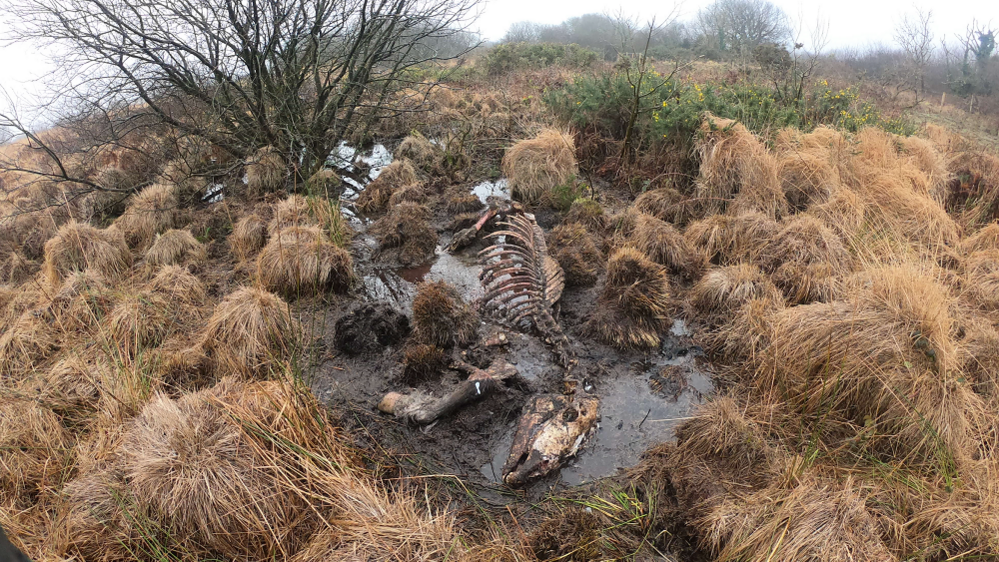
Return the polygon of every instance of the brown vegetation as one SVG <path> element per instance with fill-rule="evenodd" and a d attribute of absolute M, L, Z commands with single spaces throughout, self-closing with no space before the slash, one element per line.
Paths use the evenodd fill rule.
<path fill-rule="evenodd" d="M 419 285 L 412 304 L 413 316 L 414 336 L 420 342 L 444 348 L 455 346 L 463 347 L 471 343 L 476 336 L 479 320 L 477 314 L 464 301 L 456 289 L 441 280 L 436 282 L 426 282 Z"/>
<path fill-rule="evenodd" d="M 203 244 L 196 239 L 188 230 L 171 229 L 157 236 L 153 244 L 145 253 L 145 264 L 155 267 L 177 264 L 195 264 L 203 262 L 206 258 L 207 251 Z"/>
<path fill-rule="evenodd" d="M 137 249 L 144 249 L 152 242 L 155 235 L 177 226 L 179 210 L 176 186 L 169 184 L 155 184 L 144 189 L 134 196 L 123 214 L 113 223 L 124 235 L 130 247 Z"/>
<path fill-rule="evenodd" d="M 272 147 L 265 147 L 258 150 L 246 164 L 247 189 L 252 194 L 261 194 L 278 190 L 284 186 L 287 170 L 287 166 L 282 156 Z"/>
<path fill-rule="evenodd" d="M 393 193 L 398 189 L 420 183 L 415 168 L 409 160 L 400 158 L 383 168 L 376 179 L 367 184 L 359 196 L 356 203 L 358 209 L 364 214 L 378 214 L 385 210 Z"/>
<path fill-rule="evenodd" d="M 405 202 L 392 207 L 387 214 L 371 226 L 370 231 L 376 238 L 382 251 L 396 250 L 393 253 L 400 265 L 411 266 L 423 264 L 434 257 L 438 238 L 437 233 L 429 223 L 431 216 L 429 209 L 416 203 Z"/>
<path fill-rule="evenodd" d="M 555 187 L 569 181 L 578 171 L 575 156 L 575 148 L 572 135 L 555 129 L 545 129 L 533 138 L 519 141 L 506 150 L 502 163 L 502 170 L 510 183 L 511 193 L 514 198 L 526 202 L 535 202 Z"/>
<path fill-rule="evenodd" d="M 343 292 L 349 289 L 354 279 L 352 258 L 347 251 L 333 244 L 319 227 L 286 227 L 275 234 L 257 257 L 257 280 L 267 289 L 279 293 L 289 298 L 319 294 L 327 290 Z"/>
<path fill-rule="evenodd" d="M 218 304 L 200 336 L 200 344 L 216 363 L 230 372 L 251 374 L 265 371 L 286 357 L 292 356 L 302 332 L 299 324 L 291 315 L 287 304 L 276 295 L 260 289 L 245 287 L 235 291 Z"/>
<path fill-rule="evenodd" d="M 56 236 L 45 244 L 44 274 L 52 286 L 58 286 L 66 276 L 75 271 L 93 270 L 105 279 L 114 280 L 123 276 L 130 268 L 132 259 L 122 234 L 117 228 L 97 229 L 87 224 L 72 222 L 60 228 Z"/>
<path fill-rule="evenodd" d="M 597 247 L 595 241 L 586 228 L 581 223 L 562 223 L 549 233 L 548 247 L 549 253 L 558 263 L 564 273 L 566 286 L 588 286 L 594 284 L 603 268 L 604 257 Z"/>
<path fill-rule="evenodd" d="M 626 246 L 612 254 L 607 264 L 607 274 L 605 284 L 598 301 L 598 307 L 593 318 L 587 323 L 589 331 L 602 341 L 619 348 L 655 348 L 661 344 L 661 335 L 668 330 L 671 322 L 669 315 L 670 289 L 666 271 L 639 251 Z"/>
<path fill-rule="evenodd" d="M 251 257 L 259 250 L 263 248 L 267 240 L 267 224 L 258 214 L 252 213 L 243 217 L 234 225 L 232 233 L 229 238 L 230 246 L 235 257 L 240 261 L 245 261 Z"/>

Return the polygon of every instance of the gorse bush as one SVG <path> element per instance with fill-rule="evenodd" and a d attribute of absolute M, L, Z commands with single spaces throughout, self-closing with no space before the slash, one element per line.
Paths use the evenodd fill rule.
<path fill-rule="evenodd" d="M 506 43 L 495 46 L 482 60 L 488 75 L 499 75 L 519 69 L 532 68 L 543 68 L 556 65 L 574 68 L 584 68 L 593 64 L 597 59 L 597 53 L 591 50 L 575 44 L 564 45 L 549 43 L 532 44 L 524 43 Z"/>
<path fill-rule="evenodd" d="M 820 125 L 829 125 L 855 132 L 866 125 L 875 126 L 895 134 L 910 135 L 915 129 L 902 119 L 885 117 L 871 104 L 861 99 L 856 89 L 832 90 L 825 81 L 818 83 L 813 91 L 802 100 L 781 102 L 770 87 L 758 85 L 698 83 L 672 80 L 642 100 L 635 130 L 647 146 L 672 137 L 691 138 L 701 121 L 702 112 L 708 111 L 717 116 L 737 120 L 753 131 L 765 135 L 789 126 L 809 131 Z M 632 85 L 623 73 L 596 76 L 582 76 L 560 89 L 548 91 L 543 99 L 561 117 L 584 129 L 589 129 L 612 138 L 623 139 L 634 95 Z M 653 73 L 651 82 L 661 75 Z"/>

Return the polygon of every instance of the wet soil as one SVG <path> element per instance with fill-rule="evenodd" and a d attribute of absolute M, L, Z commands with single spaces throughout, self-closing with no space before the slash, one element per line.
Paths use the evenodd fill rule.
<path fill-rule="evenodd" d="M 411 426 L 377 411 L 376 405 L 387 392 L 404 392 L 402 356 L 409 340 L 404 337 L 375 346 L 350 346 L 360 352 L 337 351 L 337 325 L 354 326 L 356 321 L 344 323 L 341 318 L 360 313 L 373 317 L 398 319 L 400 315 L 412 317 L 411 304 L 419 282 L 441 280 L 456 286 L 466 300 L 475 303 L 482 295 L 476 253 L 484 247 L 481 241 L 453 256 L 443 250 L 452 235 L 447 229 L 451 217 L 438 213 L 433 223 L 441 234 L 435 259 L 418 267 L 405 268 L 380 260 L 375 241 L 363 231 L 371 221 L 358 217 L 352 250 L 361 283 L 357 292 L 360 303 L 346 309 L 324 309 L 311 312 L 325 318 L 318 343 L 327 353 L 321 360 L 311 382 L 317 397 L 345 414 L 342 423 L 364 443 L 387 450 L 422 473 L 454 474 L 502 504 L 512 496 L 499 477 L 521 410 L 534 393 L 560 393 L 563 387 L 563 372 L 539 338 L 505 327 L 491 318 L 481 318 L 478 342 L 468 348 L 448 350 L 451 356 L 485 369 L 492 361 L 503 359 L 514 365 L 519 373 L 492 395 L 426 427 Z M 579 361 L 577 373 L 584 377 L 584 392 L 600 398 L 600 424 L 579 454 L 556 473 L 531 485 L 527 491 L 529 498 L 557 483 L 573 486 L 612 476 L 637 463 L 642 452 L 651 446 L 674 438 L 674 428 L 689 415 L 691 408 L 712 392 L 711 374 L 700 348 L 679 320 L 661 348 L 651 353 L 621 352 L 587 338 L 583 326 L 594 310 L 601 285 L 566 290 L 556 312 Z M 419 390 L 440 396 L 450 391 L 465 375 L 447 370 L 439 380 L 423 382 Z M 506 196 L 505 181 L 468 187 L 483 199 Z M 505 345 L 485 345 L 501 333 L 507 337 Z"/>

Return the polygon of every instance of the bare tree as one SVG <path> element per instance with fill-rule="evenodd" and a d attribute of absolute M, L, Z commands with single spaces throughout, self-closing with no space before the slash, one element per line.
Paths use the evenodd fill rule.
<path fill-rule="evenodd" d="M 925 76 L 927 67 L 931 61 L 933 54 L 933 34 L 930 27 L 932 18 L 932 11 L 925 11 L 916 5 L 912 18 L 908 13 L 896 26 L 894 32 L 894 39 L 904 52 L 915 78 L 918 82 L 918 94 L 925 94 Z"/>
<path fill-rule="evenodd" d="M 777 6 L 767 0 L 717 0 L 697 13 L 697 22 L 703 35 L 717 41 L 719 50 L 745 55 L 751 52 L 754 47 L 767 43 L 783 44 L 788 38 L 789 28 L 786 14 Z"/>
<path fill-rule="evenodd" d="M 541 36 L 542 25 L 529 21 L 513 22 L 500 42 L 505 43 L 518 43 L 522 42 L 529 43 L 535 43 L 539 41 Z"/>
<path fill-rule="evenodd" d="M 72 108 L 79 119 L 106 121 L 106 131 L 132 126 L 165 126 L 185 136 L 197 138 L 241 158 L 264 146 L 273 146 L 303 178 L 322 167 L 338 144 L 372 119 L 390 117 L 413 109 L 434 84 L 409 77 L 414 69 L 461 56 L 469 50 L 467 27 L 475 16 L 476 0 L 3 0 L 7 19 L 17 23 L 15 39 L 45 41 L 51 45 L 66 86 L 56 96 L 73 100 Z M 73 176 L 46 142 L 11 112 L 0 116 L 1 123 L 29 136 L 29 141 L 57 161 L 44 172 L 67 181 L 87 181 Z"/>

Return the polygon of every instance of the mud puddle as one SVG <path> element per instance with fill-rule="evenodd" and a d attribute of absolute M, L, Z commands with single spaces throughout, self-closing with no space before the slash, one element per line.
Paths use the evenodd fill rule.
<path fill-rule="evenodd" d="M 356 148 L 349 145 L 346 141 L 342 141 L 335 151 L 327 160 L 327 164 L 342 172 L 348 172 L 342 177 L 343 181 L 351 187 L 341 198 L 348 201 L 355 200 L 366 184 L 377 178 L 381 171 L 393 161 L 393 155 L 384 144 L 375 144 L 370 151 L 361 152 Z M 350 175 L 358 176 L 358 162 L 362 163 L 366 169 L 366 173 L 360 174 L 358 180 Z"/>
<path fill-rule="evenodd" d="M 701 360 L 699 348 L 681 347 L 678 357 L 667 351 L 652 360 L 637 361 L 625 372 L 608 372 L 601 379 L 590 382 L 587 387 L 589 393 L 600 398 L 600 420 L 597 430 L 579 454 L 562 468 L 560 480 L 568 485 L 574 486 L 614 475 L 619 469 L 635 466 L 643 452 L 653 445 L 672 440 L 676 426 L 688 417 L 692 409 L 714 390 L 711 379 Z M 513 438 L 513 427 L 509 427 L 496 442 L 488 462 L 480 467 L 480 472 L 489 482 L 501 483 L 501 470 L 507 458 Z M 681 380 L 663 382 L 662 371 L 671 367 L 671 372 L 680 373 Z M 534 370 L 544 369 L 544 365 L 535 365 Z"/>
<path fill-rule="evenodd" d="M 438 245 L 435 258 L 431 261 L 418 267 L 389 269 L 379 268 L 362 276 L 364 291 L 370 300 L 379 300 L 392 302 L 401 309 L 408 311 L 411 306 L 417 284 L 426 281 L 444 281 L 458 288 L 466 300 L 472 302 L 483 295 L 479 279 L 481 268 L 474 258 L 452 255 Z"/>
<path fill-rule="evenodd" d="M 485 181 L 478 184 L 472 188 L 472 193 L 476 195 L 484 205 L 488 205 L 488 201 L 489 197 L 496 197 L 506 199 L 510 199 L 510 191 L 507 179 L 503 178 L 494 182 L 490 181 Z"/>

